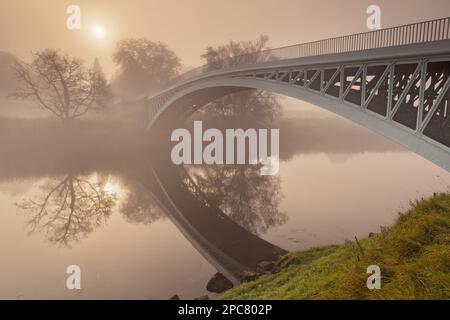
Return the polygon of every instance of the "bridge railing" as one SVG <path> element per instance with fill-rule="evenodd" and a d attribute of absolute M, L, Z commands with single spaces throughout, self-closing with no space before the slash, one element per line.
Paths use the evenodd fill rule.
<path fill-rule="evenodd" d="M 286 47 L 270 50 L 276 57 L 282 59 L 297 58 L 313 56 L 358 51 L 370 49 L 389 47 L 450 39 L 450 17 L 389 28 L 328 39 Z"/>
<path fill-rule="evenodd" d="M 353 52 L 371 49 L 391 47 L 429 42 L 444 40 L 450 40 L 450 17 L 438 19 L 383 29 L 350 35 L 316 41 L 312 42 L 277 48 L 231 57 L 223 61 L 219 67 L 213 67 L 207 64 L 188 71 L 173 79 L 163 87 L 167 88 L 176 83 L 200 76 L 210 71 L 216 71 L 234 67 L 250 65 L 274 60 L 291 59 L 349 52 Z"/>

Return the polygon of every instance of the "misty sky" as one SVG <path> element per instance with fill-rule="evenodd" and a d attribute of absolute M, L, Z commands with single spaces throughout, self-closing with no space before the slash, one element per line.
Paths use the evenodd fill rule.
<path fill-rule="evenodd" d="M 110 75 L 114 73 L 114 65 L 111 59 L 111 54 L 118 40 L 125 37 L 145 37 L 151 40 L 166 42 L 180 57 L 186 67 L 198 66 L 201 62 L 199 57 L 208 45 L 215 46 L 231 40 L 243 40 L 254 39 L 261 34 L 269 34 L 271 47 L 276 47 L 317 40 L 330 37 L 367 31 L 366 26 L 366 8 L 371 4 L 379 4 L 382 10 L 382 26 L 386 27 L 443 17 L 450 16 L 450 0 L 444 0 L 344 0 L 319 1 L 315 0 L 128 0 L 57 0 L 0 0 L 0 51 L 11 52 L 26 59 L 30 51 L 49 47 L 60 48 L 90 61 L 97 55 L 106 72 Z M 71 31 L 66 28 L 66 7 L 71 4 L 76 4 L 81 7 L 82 29 L 78 31 Z M 103 39 L 97 39 L 92 32 L 93 26 L 103 26 L 105 34 Z"/>

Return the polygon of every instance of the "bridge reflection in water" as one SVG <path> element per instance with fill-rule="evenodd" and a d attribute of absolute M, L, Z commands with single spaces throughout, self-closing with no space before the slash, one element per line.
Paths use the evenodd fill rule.
<path fill-rule="evenodd" d="M 150 191 L 158 204 L 172 221 L 197 250 L 219 271 L 235 284 L 239 283 L 251 274 L 255 272 L 259 263 L 265 261 L 276 261 L 278 257 L 286 253 L 286 251 L 260 238 L 247 230 L 231 219 L 218 208 L 210 204 L 199 188 L 182 167 L 172 165 L 170 159 L 161 155 L 170 155 L 170 152 L 161 152 L 159 156 L 152 159 L 152 165 L 147 172 L 143 183 Z"/>

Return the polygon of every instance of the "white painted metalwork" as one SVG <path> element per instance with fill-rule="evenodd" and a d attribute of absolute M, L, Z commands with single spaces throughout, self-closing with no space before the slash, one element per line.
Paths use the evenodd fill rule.
<path fill-rule="evenodd" d="M 156 119 L 176 102 L 185 102 L 185 108 L 191 108 L 191 100 L 182 101 L 187 96 L 208 88 L 251 88 L 268 90 L 309 102 L 354 121 L 399 143 L 450 171 L 450 29 L 450 18 L 435 20 L 375 31 L 260 52 L 232 58 L 224 62 L 220 68 L 211 69 L 206 65 L 184 74 L 159 91 L 149 96 L 149 128 L 155 123 Z"/>

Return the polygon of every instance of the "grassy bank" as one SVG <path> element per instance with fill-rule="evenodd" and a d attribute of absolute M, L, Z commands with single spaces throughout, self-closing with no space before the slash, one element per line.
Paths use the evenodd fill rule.
<path fill-rule="evenodd" d="M 280 259 L 277 265 L 277 270 L 272 274 L 263 276 L 255 281 L 246 283 L 224 295 L 222 299 L 450 299 L 450 194 L 439 194 L 431 198 L 413 203 L 410 210 L 400 215 L 393 226 L 372 237 L 346 243 L 342 245 L 319 248 L 297 253 L 292 253 Z M 367 278 L 371 275 L 366 273 L 368 265 L 377 265 L 381 268 L 382 286 L 380 290 L 368 290 L 366 284 Z"/>

